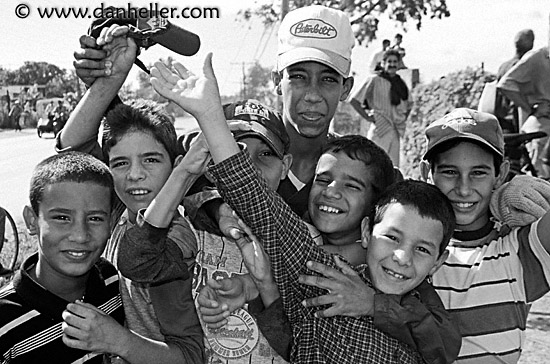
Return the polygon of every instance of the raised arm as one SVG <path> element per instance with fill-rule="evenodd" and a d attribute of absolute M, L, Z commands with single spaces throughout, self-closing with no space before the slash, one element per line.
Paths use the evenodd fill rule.
<path fill-rule="evenodd" d="M 133 39 L 125 37 L 128 31 L 127 27 L 118 26 L 103 29 L 102 35 L 97 39 L 97 45 L 110 54 L 103 62 L 109 66 L 107 76 L 97 78 L 86 92 L 71 114 L 59 137 L 59 148 L 65 148 L 78 146 L 97 136 L 101 121 L 109 105 L 117 95 L 129 72 L 136 55 L 137 47 Z M 85 42 L 91 42 L 90 38 L 85 38 Z"/>

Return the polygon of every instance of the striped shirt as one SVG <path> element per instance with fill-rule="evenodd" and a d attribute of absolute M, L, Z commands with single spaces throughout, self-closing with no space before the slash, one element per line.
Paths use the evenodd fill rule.
<path fill-rule="evenodd" d="M 62 342 L 62 314 L 69 302 L 48 291 L 30 277 L 28 270 L 37 263 L 39 254 L 35 253 L 24 262 L 21 270 L 17 272 L 12 282 L 0 290 L 0 363 L 4 364 L 53 362 L 58 363 L 103 363 L 103 353 L 96 353 L 70 348 Z M 124 314 L 119 289 L 118 273 L 114 267 L 102 258 L 92 269 L 88 279 L 84 301 L 93 305 L 111 316 L 123 326 L 124 320 Z"/>
<path fill-rule="evenodd" d="M 235 210 L 261 239 L 270 258 L 273 271 L 281 296 L 285 310 L 293 329 L 293 346 L 290 360 L 294 363 L 386 363 L 418 363 L 423 362 L 419 354 L 406 345 L 376 329 L 371 317 L 358 318 L 339 316 L 328 318 L 317 318 L 314 314 L 318 308 L 303 307 L 301 303 L 304 299 L 324 294 L 323 290 L 315 287 L 298 284 L 298 275 L 311 273 L 306 267 L 306 262 L 311 259 L 335 268 L 335 263 L 331 255 L 325 252 L 315 244 L 306 225 L 291 210 L 275 192 L 268 190 L 264 180 L 259 177 L 247 152 L 242 152 L 209 168 L 210 172 L 213 176 L 223 197 Z M 371 286 L 366 266 L 362 265 L 356 268 L 361 278 Z"/>
<path fill-rule="evenodd" d="M 480 237 L 464 237 L 460 240 L 453 238 L 449 247 L 449 257 L 433 278 L 433 283 L 445 306 L 459 326 L 464 341 L 457 362 L 462 364 L 479 363 L 517 363 L 525 340 L 525 331 L 529 305 L 549 291 L 550 277 L 550 256 L 540 242 L 536 232 L 537 222 L 532 225 L 510 231 L 506 226 L 501 233 L 494 229 Z M 461 241 L 469 243 L 466 247 Z"/>

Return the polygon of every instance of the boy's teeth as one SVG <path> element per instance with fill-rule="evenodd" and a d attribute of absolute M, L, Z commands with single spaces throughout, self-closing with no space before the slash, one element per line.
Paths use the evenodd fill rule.
<path fill-rule="evenodd" d="M 457 207 L 462 208 L 468 208 L 474 205 L 473 203 L 457 203 L 459 202 L 456 203 Z"/>
<path fill-rule="evenodd" d="M 405 279 L 405 276 L 397 273 L 393 271 L 386 269 L 385 268 L 386 273 L 387 273 L 392 276 L 398 279 Z"/>
<path fill-rule="evenodd" d="M 339 213 L 340 211 L 340 210 L 335 208 L 323 205 L 319 206 L 319 208 L 322 211 L 330 213 Z"/>
<path fill-rule="evenodd" d="M 69 251 L 68 254 L 69 254 L 76 257 L 81 257 L 85 255 L 87 253 L 83 252 L 77 252 Z"/>
<path fill-rule="evenodd" d="M 141 195 L 149 193 L 145 190 L 134 190 L 130 192 L 131 194 L 136 195 Z"/>

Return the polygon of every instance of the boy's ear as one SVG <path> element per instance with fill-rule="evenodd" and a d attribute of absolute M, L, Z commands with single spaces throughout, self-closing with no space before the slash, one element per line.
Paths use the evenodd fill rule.
<path fill-rule="evenodd" d="M 442 265 L 446 260 L 448 258 L 449 252 L 446 248 L 443 253 L 441 255 L 436 261 L 429 273 L 429 276 L 433 276 L 433 275 Z"/>
<path fill-rule="evenodd" d="M 37 235 L 38 233 L 38 218 L 33 210 L 30 206 L 25 206 L 23 212 L 23 217 L 27 228 L 30 235 Z"/>
<path fill-rule="evenodd" d="M 292 166 L 293 158 L 292 154 L 284 154 L 282 162 L 283 166 L 280 178 L 280 180 L 282 180 L 286 178 L 291 167 Z"/>
<path fill-rule="evenodd" d="M 361 243 L 362 247 L 366 249 L 370 240 L 371 236 L 370 225 L 370 221 L 368 217 L 364 217 L 361 222 Z"/>
<path fill-rule="evenodd" d="M 354 83 L 354 77 L 352 76 L 345 78 L 343 84 L 343 88 L 342 93 L 340 97 L 339 101 L 345 101 L 348 97 L 353 87 Z"/>
<path fill-rule="evenodd" d="M 276 70 L 273 70 L 271 73 L 271 77 L 273 82 L 275 86 L 276 91 L 278 95 L 282 95 L 281 86 L 280 82 L 281 82 L 282 77 L 280 72 Z"/>
<path fill-rule="evenodd" d="M 500 187 L 505 181 L 510 169 L 510 164 L 509 160 L 505 159 L 504 159 L 500 166 L 499 173 L 496 179 L 495 184 L 492 189 L 496 189 Z"/>
<path fill-rule="evenodd" d="M 433 183 L 430 172 L 430 165 L 428 161 L 424 160 L 423 159 L 420 163 L 419 168 L 420 166 L 420 172 L 422 180 L 429 183 Z"/>

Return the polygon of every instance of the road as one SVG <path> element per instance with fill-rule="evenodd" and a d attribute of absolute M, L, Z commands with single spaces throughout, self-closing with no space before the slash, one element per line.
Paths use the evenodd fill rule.
<path fill-rule="evenodd" d="M 38 138 L 35 128 L 28 128 L 19 133 L 6 129 L 0 129 L 0 206 L 6 208 L 16 220 L 22 221 L 21 213 L 25 204 L 28 204 L 29 183 L 33 169 L 41 160 L 55 153 L 53 134 L 49 133 L 44 134 L 42 138 Z M 183 133 L 190 128 L 196 126 L 196 122 L 191 118 L 178 118 L 175 125 L 178 135 Z"/>
<path fill-rule="evenodd" d="M 53 134 L 49 133 L 44 134 L 42 139 L 38 137 L 35 129 L 25 129 L 20 133 L 16 133 L 12 130 L 0 129 L 0 205 L 7 209 L 16 220 L 22 221 L 22 212 L 24 205 L 28 203 L 29 183 L 32 172 L 37 163 L 43 159 L 55 153 Z"/>

